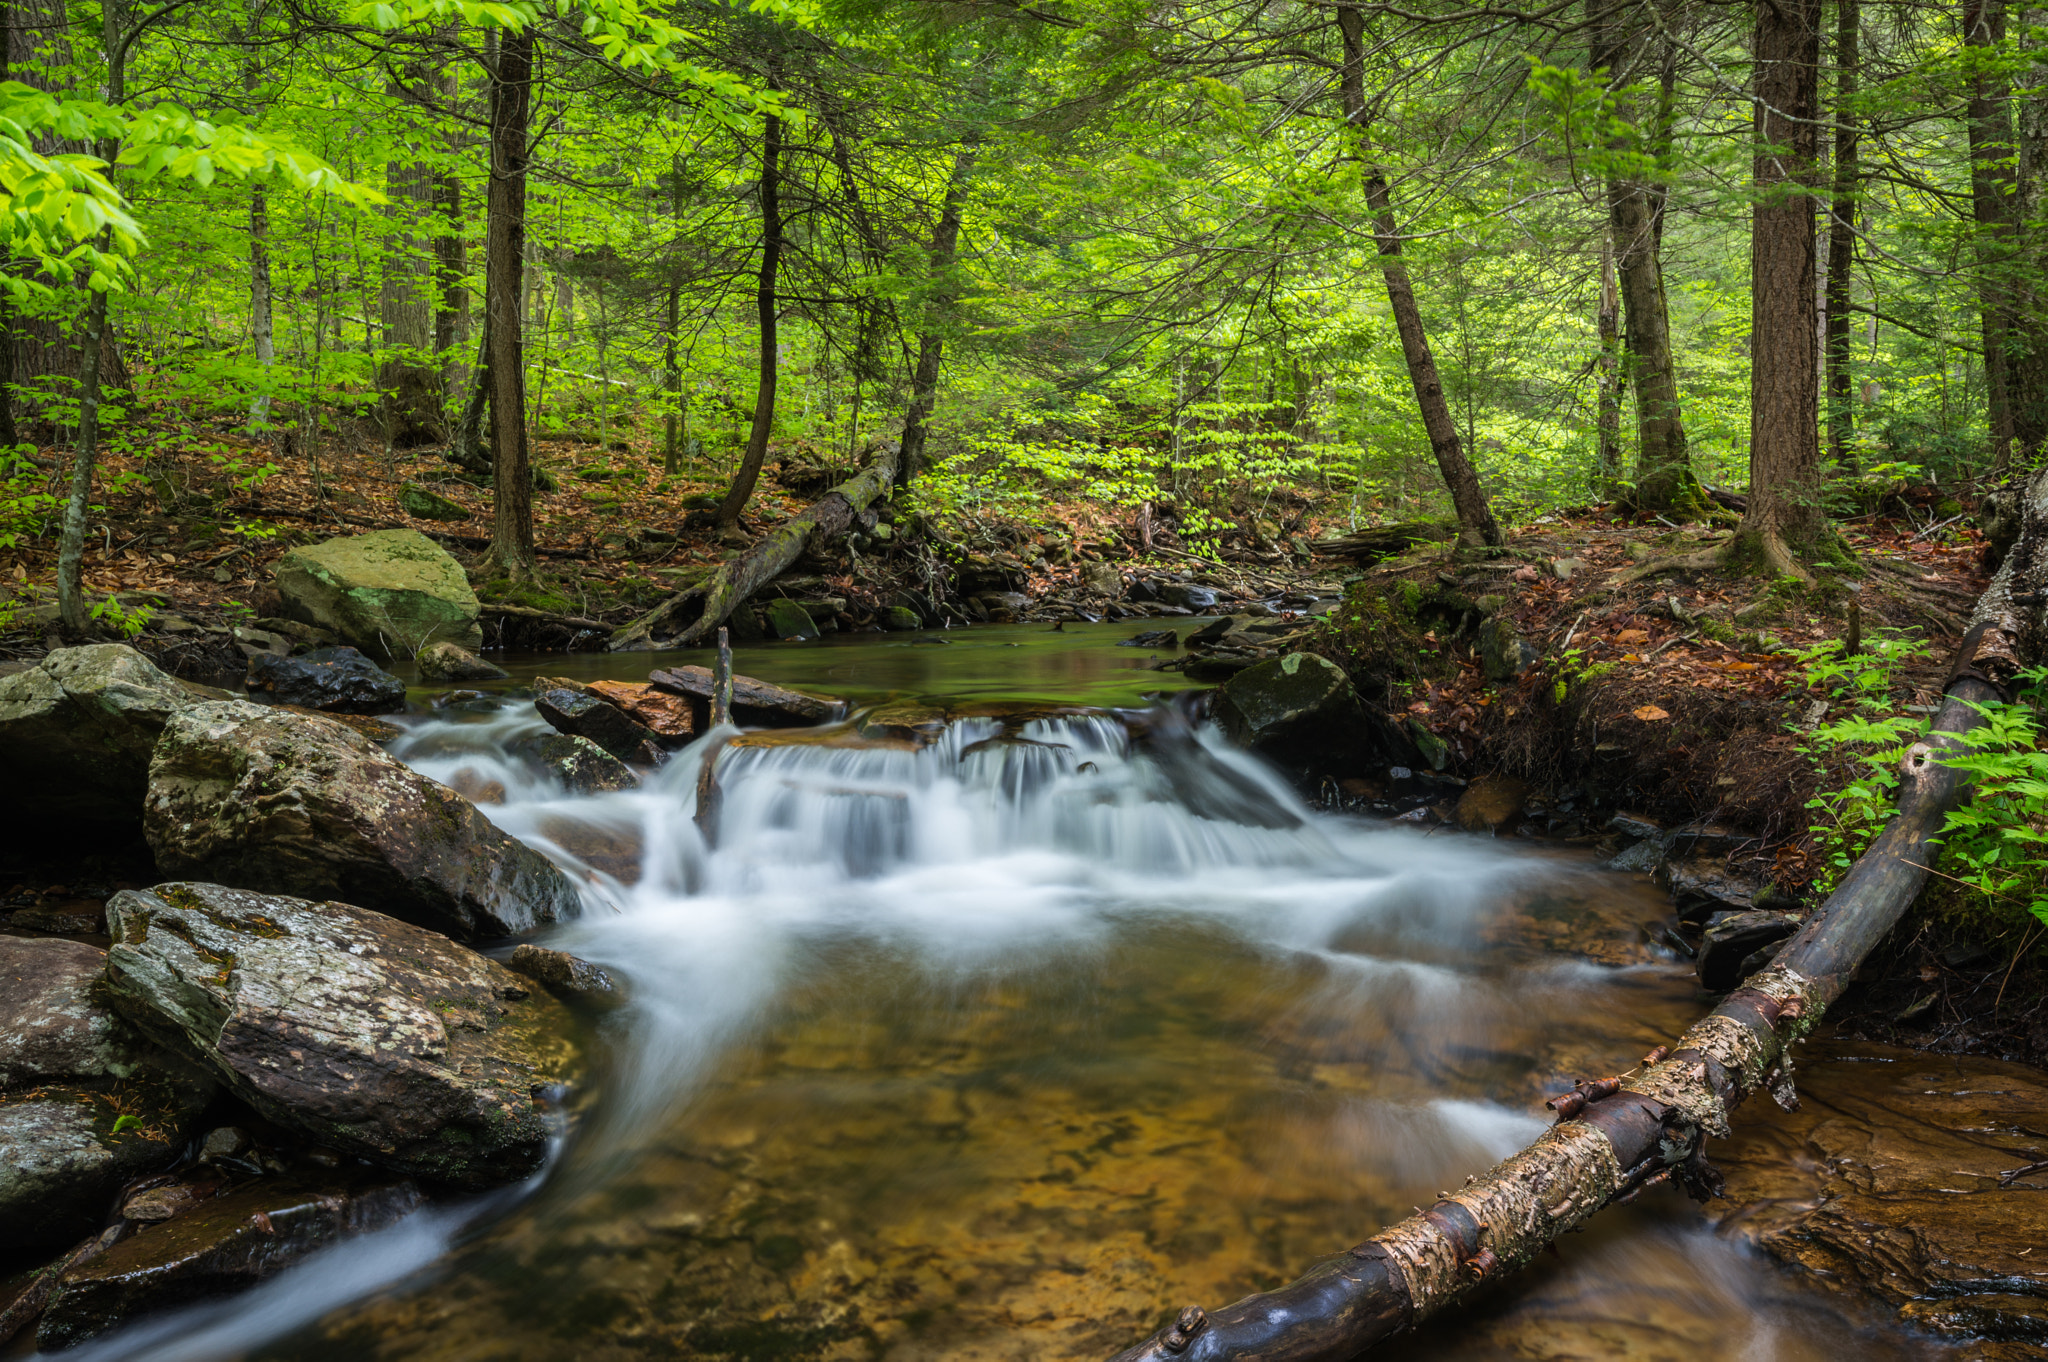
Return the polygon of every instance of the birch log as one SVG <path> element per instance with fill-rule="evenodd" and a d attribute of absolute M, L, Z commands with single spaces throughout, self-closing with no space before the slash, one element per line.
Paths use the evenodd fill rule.
<path fill-rule="evenodd" d="M 1945 814 L 1968 794 L 1963 777 L 1938 759 L 1963 747 L 1954 737 L 1984 722 L 1975 706 L 1994 701 L 2026 660 L 2041 657 L 2042 587 L 2048 580 L 2048 470 L 2027 487 L 2022 536 L 1981 599 L 1966 633 L 1930 736 L 1910 748 L 1901 762 L 1897 814 L 1779 955 L 1666 1050 L 1655 1050 L 1631 1073 L 1583 1084 L 1549 1103 L 1560 1119 L 1532 1144 L 1429 1208 L 1342 1253 L 1319 1261 L 1294 1283 L 1209 1312 L 1192 1304 L 1153 1338 L 1116 1356 L 1115 1362 L 1343 1362 L 1440 1312 L 1482 1281 L 1523 1266 L 1550 1242 L 1604 1208 L 1659 1182 L 1677 1181 L 1699 1200 L 1718 1194 L 1720 1180 L 1706 1157 L 1706 1140 L 1730 1135 L 1729 1112 L 1761 1088 L 1787 1107 L 1796 1104 L 1788 1046 L 1808 1033 L 1847 986 L 1855 970 L 1918 896 Z"/>
<path fill-rule="evenodd" d="M 845 533 L 860 512 L 889 493 L 899 455 L 896 441 L 878 441 L 873 447 L 868 465 L 854 477 L 828 491 L 801 514 L 771 530 L 745 552 L 723 564 L 707 579 L 674 595 L 643 616 L 615 631 L 608 647 L 614 651 L 688 647 L 708 638 L 746 598 L 790 567 L 814 533 L 827 540 Z"/>

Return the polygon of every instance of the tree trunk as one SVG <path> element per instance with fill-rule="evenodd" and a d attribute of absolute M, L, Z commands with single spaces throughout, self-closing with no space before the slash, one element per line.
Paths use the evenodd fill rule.
<path fill-rule="evenodd" d="M 899 486 L 907 486 L 923 468 L 929 421 L 934 408 L 943 354 L 942 312 L 955 300 L 950 274 L 956 258 L 966 185 L 972 171 L 976 153 L 971 146 L 956 154 L 928 254 L 930 295 L 920 329 L 917 359 L 912 384 L 912 398 L 904 423 L 896 477 Z"/>
<path fill-rule="evenodd" d="M 1851 321 L 1860 140 L 1853 104 L 1860 76 L 1860 0 L 1837 0 L 1835 123 L 1826 310 L 1826 377 L 1828 400 L 1828 439 L 1830 456 L 1841 469 L 1853 469 L 1857 462 L 1853 444 L 1855 416 L 1852 395 Z"/>
<path fill-rule="evenodd" d="M 437 289 L 433 339 L 439 389 L 444 401 L 457 389 L 460 376 L 459 349 L 468 338 L 467 254 L 462 231 L 461 179 L 451 171 L 437 177 L 434 199 L 439 216 L 438 231 L 433 243 Z"/>
<path fill-rule="evenodd" d="M 491 127 L 491 172 L 487 208 L 487 331 L 490 347 L 494 519 L 492 555 L 497 568 L 515 580 L 530 580 L 537 570 L 532 507 L 532 485 L 525 418 L 524 365 L 521 307 L 524 291 L 526 170 L 529 152 L 528 129 L 537 66 L 532 31 L 501 32 L 492 76 Z"/>
<path fill-rule="evenodd" d="M 1749 506 L 1737 536 L 1739 548 L 1774 573 L 1806 577 L 1801 561 L 1827 543 L 1829 531 L 1821 505 L 1822 476 L 1819 456 L 1815 204 L 1812 192 L 1817 138 L 1820 0 L 1760 0 L 1755 12 L 1755 153 L 1753 176 L 1750 472 Z"/>
<path fill-rule="evenodd" d="M 2048 295 L 2041 282 L 2048 277 L 2048 243 L 2043 240 L 2043 221 L 2048 218 L 2048 50 L 2033 48 L 2034 65 L 2023 83 L 2030 91 L 2017 105 L 2018 176 L 2011 220 L 2022 229 L 2011 274 L 2013 320 L 2007 335 L 2009 358 L 2009 402 L 2014 438 L 2013 458 L 2023 467 L 2035 467 L 2048 453 Z M 2048 16 L 2038 9 L 2030 9 L 2023 29 L 2031 36 Z"/>
<path fill-rule="evenodd" d="M 721 528 L 735 525 L 754 490 L 765 457 L 774 419 L 779 363 L 777 329 L 777 273 L 782 245 L 779 167 L 783 131 L 780 117 L 767 115 L 764 122 L 759 200 L 762 218 L 760 263 L 757 278 L 758 333 L 760 348 L 757 392 L 748 441 L 741 464 L 716 516 Z"/>
<path fill-rule="evenodd" d="M 2003 476 L 2009 465 L 2013 435 L 2006 334 L 2009 290 L 2005 278 L 2011 246 L 2009 211 L 2013 185 L 2008 166 L 2013 153 L 2007 78 L 1978 70 L 1972 72 L 1966 122 L 1971 168 L 1974 239 L 1994 476 Z M 1962 23 L 1964 45 L 1980 58 L 1995 54 L 2005 39 L 2006 15 L 2004 0 L 1964 0 Z"/>
<path fill-rule="evenodd" d="M 442 442 L 446 437 L 434 325 L 435 261 L 420 237 L 420 218 L 437 215 L 438 180 L 429 168 L 419 163 L 393 162 L 386 167 L 391 231 L 385 236 L 379 299 L 382 353 L 377 376 L 384 438 L 392 449 L 408 449 Z"/>
<path fill-rule="evenodd" d="M 678 351 L 681 283 L 673 279 L 667 288 L 664 324 L 664 391 L 669 407 L 664 423 L 664 474 L 674 474 L 680 470 L 681 444 L 686 428 L 686 420 L 683 411 L 681 373 Z"/>
<path fill-rule="evenodd" d="M 1424 427 L 1438 466 L 1453 502 L 1461 529 L 1460 540 L 1469 546 L 1500 546 L 1505 541 L 1459 438 L 1456 422 L 1449 409 L 1402 255 L 1401 243 L 1392 214 L 1386 177 L 1378 166 L 1367 166 L 1365 185 L 1384 280 Z M 1339 84 L 1346 118 L 1363 138 L 1365 111 L 1363 84 L 1363 12 L 1356 4 L 1341 4 L 1335 10 L 1346 59 Z"/>
<path fill-rule="evenodd" d="M 490 406 L 493 378 L 491 359 L 491 332 L 487 303 L 475 363 L 468 387 L 464 408 L 455 427 L 446 457 L 450 463 L 471 473 L 480 474 L 491 472 L 493 461 L 489 446 L 484 437 L 485 418 Z"/>
<path fill-rule="evenodd" d="M 614 632 L 609 646 L 612 651 L 639 651 L 687 647 L 704 640 L 751 595 L 789 567 L 814 537 L 827 541 L 844 533 L 860 512 L 889 493 L 901 455 L 899 442 L 879 441 L 865 470 L 830 490 L 799 515 L 774 528 L 741 555 L 725 563 L 701 583 L 676 594 L 645 615 Z"/>
<path fill-rule="evenodd" d="M 84 319 L 78 395 L 78 417 L 68 495 L 61 523 L 56 584 L 62 631 L 73 639 L 84 639 L 92 632 L 89 608 L 85 605 L 82 577 L 84 542 L 97 458 L 105 342 L 108 319 L 108 292 L 89 288 Z M 123 40 L 128 18 L 127 0 L 102 0 L 103 40 L 107 61 L 106 103 L 117 107 L 125 100 L 125 69 L 128 49 Z M 112 165 L 119 149 L 109 143 L 97 148 L 100 159 Z M 99 249 L 112 250 L 111 232 L 102 231 Z"/>
<path fill-rule="evenodd" d="M 1619 305 L 1612 232 L 1603 233 L 1601 256 L 1601 287 L 1597 321 L 1600 347 L 1596 363 L 1598 464 L 1599 496 L 1614 496 L 1619 483 L 1623 453 L 1620 436 L 1619 360 L 1620 356 Z"/>

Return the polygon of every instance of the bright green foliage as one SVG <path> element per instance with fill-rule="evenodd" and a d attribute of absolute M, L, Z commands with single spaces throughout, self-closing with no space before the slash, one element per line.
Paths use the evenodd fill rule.
<path fill-rule="evenodd" d="M 2025 687 L 2013 704 L 1978 706 L 1987 723 L 1959 737 L 1969 752 L 1945 759 L 1945 764 L 1969 773 L 1974 785 L 1973 799 L 1950 813 L 1944 831 L 1944 871 L 1977 892 L 1991 908 L 2023 909 L 2048 925 L 2048 754 L 2041 751 L 2043 703 L 2048 703 L 2048 668 L 2035 668 L 2021 674 Z"/>
<path fill-rule="evenodd" d="M 1893 814 L 1899 764 L 1906 750 L 1927 727 L 1923 716 L 1900 712 L 1893 693 L 1899 667 L 1908 660 L 1925 655 L 1926 647 L 1918 639 L 1880 632 L 1865 639 L 1862 651 L 1843 657 L 1839 640 L 1831 640 L 1796 655 L 1804 663 L 1803 680 L 1829 704 L 1829 717 L 1813 726 L 1801 748 L 1824 769 L 1844 756 L 1851 758 L 1847 782 L 1821 788 L 1807 805 L 1821 816 L 1811 830 L 1827 864 L 1818 883 L 1825 890 L 1853 863 Z"/>

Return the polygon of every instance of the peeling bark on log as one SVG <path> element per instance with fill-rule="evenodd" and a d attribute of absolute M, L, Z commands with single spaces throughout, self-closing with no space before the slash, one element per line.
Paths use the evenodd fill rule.
<path fill-rule="evenodd" d="M 1977 706 L 1996 699 L 2026 658 L 2040 656 L 2044 584 L 2048 584 L 2048 470 L 2027 487 L 2022 537 L 1977 605 L 1930 735 L 1910 748 L 1901 764 L 1898 812 L 1833 893 L 1775 959 L 1682 1036 L 1668 1053 L 1660 1047 L 1627 1075 L 1586 1083 L 1550 1102 L 1560 1118 L 1539 1140 L 1425 1210 L 1344 1253 L 1315 1264 L 1298 1281 L 1207 1313 L 1193 1305 L 1151 1339 L 1118 1355 L 1112 1362 L 1342 1362 L 1442 1311 L 1480 1281 L 1524 1265 L 1549 1243 L 1602 1209 L 1657 1183 L 1675 1179 L 1699 1200 L 1718 1194 L 1719 1178 L 1705 1156 L 1706 1138 L 1730 1135 L 1728 1112 L 1761 1088 L 1787 1107 L 1796 1104 L 1788 1046 L 1808 1033 L 1846 988 L 1856 968 L 1914 902 L 1929 873 L 1930 842 L 1968 790 L 1964 777 L 1937 758 L 1964 749 L 1956 737 L 1984 722 Z"/>
<path fill-rule="evenodd" d="M 674 595 L 653 610 L 614 632 L 609 649 L 616 651 L 688 647 L 711 635 L 747 597 L 780 574 L 798 557 L 813 533 L 830 540 L 845 533 L 858 513 L 889 493 L 901 449 L 895 441 L 879 441 L 873 446 L 870 462 L 859 474 L 827 492 L 801 514 L 768 532 L 761 540 L 696 585 Z"/>
<path fill-rule="evenodd" d="M 1321 558 L 1348 557 L 1367 565 L 1408 552 L 1419 543 L 1437 543 L 1453 539 L 1458 531 L 1457 524 L 1431 521 L 1418 521 L 1358 530 L 1339 538 L 1311 543 L 1311 554 Z"/>

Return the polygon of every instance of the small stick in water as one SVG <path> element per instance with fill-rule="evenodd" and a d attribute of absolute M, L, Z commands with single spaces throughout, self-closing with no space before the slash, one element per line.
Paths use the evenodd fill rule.
<path fill-rule="evenodd" d="M 718 646 L 710 707 L 710 721 L 713 727 L 731 722 L 731 706 L 733 690 L 732 656 L 728 628 L 721 626 L 718 632 Z"/>

